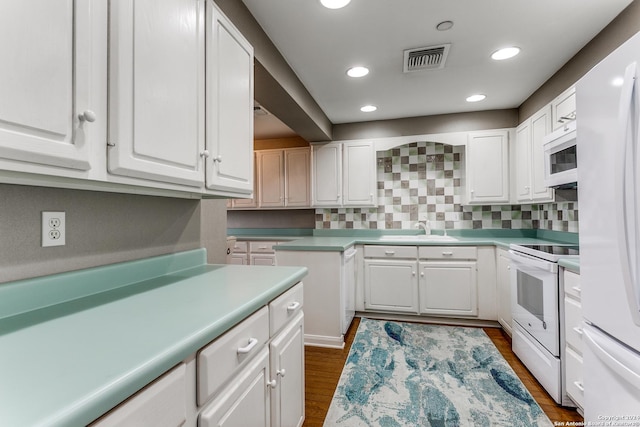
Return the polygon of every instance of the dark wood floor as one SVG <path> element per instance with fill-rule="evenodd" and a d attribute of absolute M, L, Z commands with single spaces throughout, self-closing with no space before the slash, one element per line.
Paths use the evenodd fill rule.
<path fill-rule="evenodd" d="M 347 357 L 360 320 L 356 317 L 345 337 L 346 343 L 345 348 L 341 350 L 313 347 L 305 347 L 305 388 L 306 418 L 303 427 L 317 427 L 322 426 L 343 367 Z M 581 422 L 584 420 L 575 410 L 558 406 L 512 352 L 510 338 L 501 329 L 493 328 L 484 328 L 485 331 L 552 422 L 561 422 L 566 426 L 568 421 Z"/>

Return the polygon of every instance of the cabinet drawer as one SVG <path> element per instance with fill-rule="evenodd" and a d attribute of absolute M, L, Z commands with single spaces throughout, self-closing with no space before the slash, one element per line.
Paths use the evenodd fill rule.
<path fill-rule="evenodd" d="M 303 283 L 300 282 L 293 287 L 274 300 L 269 305 L 269 319 L 270 335 L 273 336 L 289 321 L 295 317 L 302 309 L 303 305 Z"/>
<path fill-rule="evenodd" d="M 584 408 L 584 398 L 583 375 L 583 361 L 582 357 L 567 347 L 566 356 L 566 389 L 567 393 L 572 400 L 581 407 Z"/>
<path fill-rule="evenodd" d="M 269 316 L 267 307 L 264 307 L 214 341 L 199 352 L 197 358 L 197 371 L 198 405 L 201 405 L 210 399 L 224 384 L 245 362 L 262 349 L 269 338 Z"/>
<path fill-rule="evenodd" d="M 244 241 L 236 241 L 236 243 L 234 245 L 233 252 L 236 253 L 247 253 L 248 246 L 248 242 Z"/>
<path fill-rule="evenodd" d="M 581 298 L 581 294 L 580 275 L 567 270 L 565 270 L 563 275 L 564 285 L 564 289 L 565 293 L 571 295 L 579 300 Z"/>
<path fill-rule="evenodd" d="M 90 425 L 94 427 L 120 427 L 148 425 L 179 426 L 186 422 L 185 392 L 186 388 L 185 377 L 186 368 L 184 364 L 180 364 L 137 393 L 95 422 Z"/>
<path fill-rule="evenodd" d="M 371 258 L 417 258 L 417 247 L 413 246 L 388 246 L 366 245 L 364 248 L 364 257 Z"/>
<path fill-rule="evenodd" d="M 419 257 L 422 259 L 477 259 L 477 248 L 469 246 L 421 246 L 419 249 Z"/>
<path fill-rule="evenodd" d="M 279 242 L 273 241 L 251 241 L 250 244 L 250 251 L 253 253 L 275 253 L 273 246 Z"/>
<path fill-rule="evenodd" d="M 580 303 L 571 298 L 565 298 L 564 304 L 565 310 L 565 320 L 566 342 L 581 354 L 582 352 L 582 311 Z"/>

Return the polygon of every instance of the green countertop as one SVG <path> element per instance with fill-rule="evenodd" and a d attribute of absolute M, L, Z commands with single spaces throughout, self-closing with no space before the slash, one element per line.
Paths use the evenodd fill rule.
<path fill-rule="evenodd" d="M 446 246 L 491 245 L 505 249 L 509 249 L 510 244 L 542 244 L 565 243 L 578 244 L 578 234 L 574 233 L 545 230 L 533 230 L 529 229 L 515 230 L 492 229 L 478 230 L 451 230 L 447 233 L 456 238 L 455 241 L 403 240 L 403 236 L 414 236 L 420 234 L 418 230 L 342 230 L 260 229 L 230 229 L 229 234 L 237 235 L 240 240 L 270 240 L 282 242 L 273 247 L 277 251 L 343 251 L 357 244 L 398 245 L 414 246 L 419 245 Z M 560 259 L 559 264 L 575 272 L 579 272 L 579 259 Z M 436 230 L 434 234 L 442 235 L 442 230 Z M 398 236 L 398 240 L 393 240 L 392 236 Z"/>
<path fill-rule="evenodd" d="M 307 273 L 306 268 L 220 265 L 204 265 L 205 250 L 174 254 L 0 285 L 0 412 L 0 425 L 13 426 L 52 425 L 86 425 L 189 356 L 302 279 Z"/>

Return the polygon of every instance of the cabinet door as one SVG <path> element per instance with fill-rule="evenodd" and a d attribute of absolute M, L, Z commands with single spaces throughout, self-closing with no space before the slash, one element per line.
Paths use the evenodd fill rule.
<path fill-rule="evenodd" d="M 270 425 L 270 395 L 268 391 L 269 366 L 269 352 L 265 347 L 244 370 L 243 369 L 219 395 L 216 399 L 201 412 L 198 423 L 199 427 L 245 427 L 249 426 L 266 427 Z"/>
<path fill-rule="evenodd" d="M 365 267 L 365 310 L 377 310 L 418 313 L 418 305 L 417 261 L 405 260 L 384 260 L 368 259 L 364 261 Z"/>
<path fill-rule="evenodd" d="M 531 157 L 531 122 L 529 119 L 516 128 L 516 142 L 515 146 L 516 154 L 516 183 L 517 187 L 516 194 L 516 198 L 518 202 L 524 202 L 531 201 L 531 184 L 530 179 Z"/>
<path fill-rule="evenodd" d="M 207 1 L 207 10 L 207 138 L 206 183 L 207 189 L 249 194 L 254 190 L 253 148 L 253 107 L 254 99 L 253 48 L 243 36 L 215 6 L 213 1 Z"/>
<path fill-rule="evenodd" d="M 258 189 L 259 207 L 284 207 L 284 193 L 285 189 L 284 174 L 284 158 L 282 150 L 265 150 L 256 152 L 258 183 Z"/>
<path fill-rule="evenodd" d="M 498 320 L 506 332 L 511 336 L 512 332 L 511 297 L 510 268 L 510 260 L 508 251 L 502 249 L 498 249 L 497 254 L 497 278 L 498 306 Z"/>
<path fill-rule="evenodd" d="M 468 199 L 470 204 L 503 203 L 509 203 L 508 131 L 491 131 L 487 132 L 470 132 L 467 147 L 467 176 L 468 182 L 467 187 L 469 192 Z"/>
<path fill-rule="evenodd" d="M 557 97 L 551 102 L 552 126 L 551 132 L 561 128 L 567 122 L 575 119 L 576 105 L 575 86 L 572 86 Z"/>
<path fill-rule="evenodd" d="M 554 190 L 549 188 L 545 185 L 544 140 L 545 136 L 551 132 L 551 107 L 547 106 L 536 113 L 531 119 L 531 196 L 534 201 L 549 201 L 553 200 L 554 194 Z"/>
<path fill-rule="evenodd" d="M 95 127 L 105 129 L 106 115 L 101 106 L 105 99 L 98 94 L 105 81 L 107 72 L 94 62 L 106 53 L 106 14 L 97 16 L 101 8 L 92 1 L 75 2 L 67 0 L 4 1 L 0 18 L 0 48 L 3 64 L 0 68 L 0 158 L 80 170 L 90 170 L 89 155 L 92 145 L 105 144 L 107 140 L 96 140 Z M 101 38 L 105 42 L 102 47 L 105 51 L 95 51 L 101 46 L 94 43 Z M 86 113 L 87 120 L 80 120 L 78 115 Z"/>
<path fill-rule="evenodd" d="M 250 264 L 255 265 L 276 266 L 276 259 L 275 254 L 250 254 Z"/>
<path fill-rule="evenodd" d="M 463 316 L 478 316 L 477 297 L 476 262 L 460 261 L 445 262 L 433 261 L 420 262 L 420 314 L 429 314 Z"/>
<path fill-rule="evenodd" d="M 358 142 L 354 143 L 345 143 L 343 150 L 344 162 L 343 160 L 344 194 L 343 206 L 351 206 L 375 206 L 377 202 L 377 180 L 376 173 L 375 152 L 374 147 L 372 142 Z"/>
<path fill-rule="evenodd" d="M 322 206 L 333 207 L 340 206 L 342 202 L 342 144 L 336 143 L 331 143 L 323 145 L 314 145 L 312 148 L 312 157 L 313 161 L 312 166 L 313 206 Z"/>
<path fill-rule="evenodd" d="M 257 175 L 254 173 L 254 176 L 256 176 L 256 179 L 253 179 L 253 190 L 251 198 L 241 198 L 233 199 L 232 206 L 234 208 L 256 208 L 257 206 Z M 252 153 L 252 160 L 254 159 L 255 155 Z M 255 172 L 255 161 L 254 163 L 254 172 Z"/>
<path fill-rule="evenodd" d="M 203 161 L 200 156 L 204 149 L 204 102 L 205 98 L 204 71 L 204 2 L 200 0 L 123 0 L 110 3 L 109 132 L 108 169 L 113 174 L 198 187 L 202 187 L 204 180 Z"/>
<path fill-rule="evenodd" d="M 304 371 L 304 339 L 303 316 L 301 312 L 282 333 L 276 336 L 270 345 L 270 370 L 271 378 L 277 381 L 276 387 L 271 389 L 271 427 L 300 427 L 303 423 L 305 414 Z"/>
<path fill-rule="evenodd" d="M 285 206 L 296 207 L 309 207 L 311 202 L 310 189 L 310 148 L 296 148 L 294 149 L 288 149 L 284 150 L 285 174 Z"/>

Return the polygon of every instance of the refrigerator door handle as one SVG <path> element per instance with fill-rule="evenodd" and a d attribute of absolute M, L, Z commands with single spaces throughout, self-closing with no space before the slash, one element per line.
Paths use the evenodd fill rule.
<path fill-rule="evenodd" d="M 627 66 L 620 99 L 619 117 L 619 134 L 617 152 L 617 174 L 616 197 L 619 205 L 617 209 L 618 215 L 617 227 L 618 231 L 618 245 L 620 253 L 622 273 L 631 315 L 636 325 L 640 326 L 640 286 L 635 269 L 638 252 L 638 231 L 635 223 L 629 224 L 630 219 L 634 219 L 638 213 L 634 188 L 636 182 L 631 182 L 632 188 L 630 192 L 627 186 L 629 173 L 634 179 L 636 175 L 636 159 L 634 155 L 637 149 L 637 133 L 638 123 L 634 123 L 640 107 L 636 77 L 637 63 L 633 62 Z M 629 194 L 633 195 L 632 201 L 627 199 Z"/>
<path fill-rule="evenodd" d="M 583 330 L 584 336 L 584 340 L 589 347 L 593 352 L 609 369 L 617 374 L 627 383 L 640 390 L 640 363 L 638 357 L 625 347 L 612 338 L 606 337 L 602 337 L 600 332 L 587 325 Z"/>

